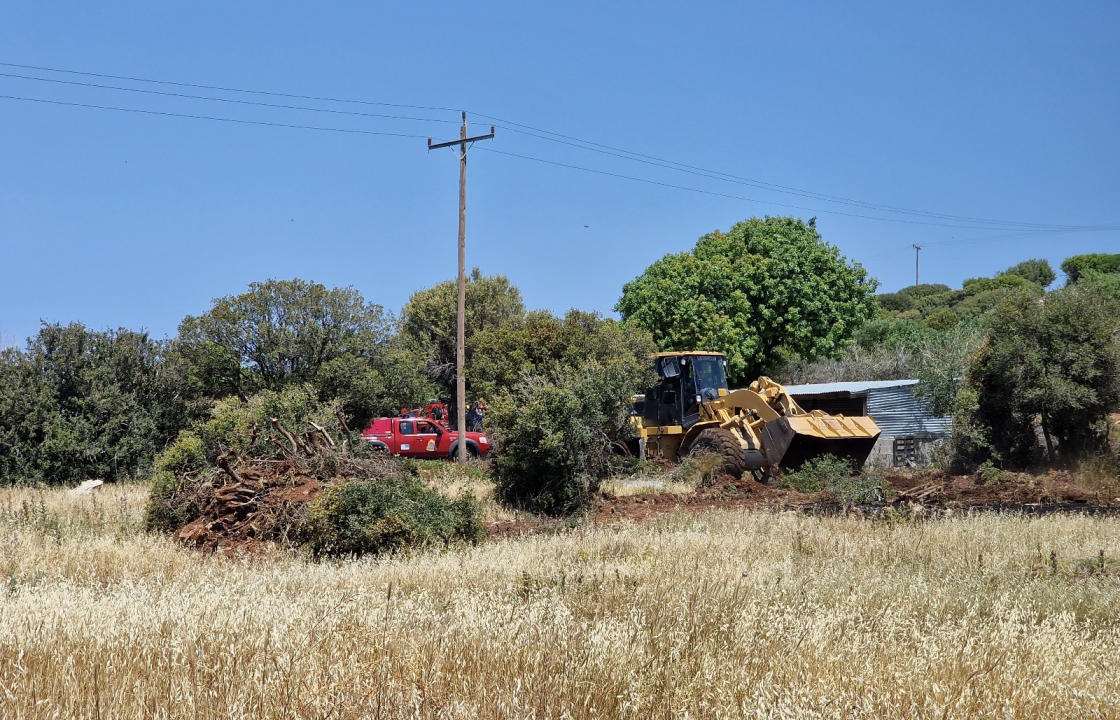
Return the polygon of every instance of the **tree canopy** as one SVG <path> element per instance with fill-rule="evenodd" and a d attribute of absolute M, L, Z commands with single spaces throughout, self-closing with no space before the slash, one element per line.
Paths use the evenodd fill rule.
<path fill-rule="evenodd" d="M 1120 273 L 1120 254 L 1093 253 L 1073 256 L 1064 260 L 1061 265 L 1062 270 L 1067 274 L 1067 280 L 1068 284 L 1074 284 L 1085 274 L 1091 272 L 1106 274 Z"/>
<path fill-rule="evenodd" d="M 180 366 L 166 359 L 166 343 L 151 340 L 146 333 L 123 330 L 97 332 L 75 323 L 68 325 L 44 324 L 37 336 L 29 340 L 26 350 L 10 349 L 0 352 L 0 482 L 11 483 L 30 481 L 62 483 L 90 478 L 113 480 L 134 476 L 146 469 L 155 453 L 199 410 L 191 404 L 193 393 Z"/>
<path fill-rule="evenodd" d="M 650 365 L 649 357 L 656 349 L 651 336 L 641 328 L 626 325 L 594 313 L 571 310 L 561 319 L 545 311 L 532 311 L 523 318 L 478 332 L 471 340 L 473 361 L 468 370 L 468 382 L 472 393 L 486 397 L 496 397 L 500 392 L 511 389 L 526 377 L 534 376 L 557 380 L 560 376 L 589 363 L 596 363 L 603 367 L 625 366 L 632 373 L 639 373 Z M 636 385 L 630 393 L 645 389 Z"/>
<path fill-rule="evenodd" d="M 454 395 L 456 348 L 457 286 L 454 281 L 446 281 L 413 294 L 402 310 L 400 327 L 402 337 L 415 349 L 424 355 L 427 374 L 442 387 L 447 398 Z M 472 338 L 476 333 L 500 327 L 507 322 L 524 318 L 525 310 L 520 292 L 504 275 L 485 276 L 475 267 L 469 276 L 465 290 L 465 327 L 467 364 L 473 364 Z"/>
<path fill-rule="evenodd" d="M 388 342 L 393 324 L 380 305 L 369 303 L 353 288 L 330 288 L 296 278 L 292 280 L 271 280 L 261 283 L 251 283 L 247 292 L 216 299 L 208 312 L 200 316 L 187 316 L 180 325 L 178 349 L 198 371 L 211 395 L 218 397 L 229 394 L 245 395 L 260 388 L 276 390 L 291 382 L 313 382 L 325 364 L 347 355 L 366 359 Z"/>
<path fill-rule="evenodd" d="M 1019 263 L 1005 270 L 1001 275 L 1017 275 L 1044 288 L 1054 282 L 1056 275 L 1046 259 L 1031 259 Z"/>
<path fill-rule="evenodd" d="M 394 319 L 379 305 L 367 302 L 354 288 L 334 288 L 298 279 L 285 281 L 275 280 L 251 284 L 246 293 L 217 299 L 207 314 L 184 318 L 173 351 L 182 358 L 206 394 L 215 400 L 232 394 L 244 400 L 260 390 L 279 390 L 292 385 L 307 383 L 316 390 L 321 400 L 337 400 L 353 422 L 361 426 L 373 416 L 396 413 L 401 407 L 414 406 L 436 394 L 436 389 L 424 374 L 423 356 L 394 335 Z"/>
<path fill-rule="evenodd" d="M 873 295 L 876 285 L 862 266 L 841 256 L 837 248 L 824 242 L 814 224 L 799 219 L 766 217 L 739 222 L 726 233 L 718 231 L 702 236 L 691 251 L 664 256 L 625 286 L 616 308 L 625 320 L 649 331 L 661 350 L 714 350 L 727 354 L 731 381 L 741 384 L 778 365 L 785 356 L 835 357 L 842 353 L 854 331 L 874 315 Z"/>
<path fill-rule="evenodd" d="M 1029 464 L 1039 447 L 1033 426 L 1037 419 L 1051 459 L 1059 455 L 1071 460 L 1096 447 L 1103 439 L 1104 415 L 1120 406 L 1120 335 L 1116 321 L 1120 303 L 1117 298 L 1074 286 L 1048 294 L 1041 302 L 1032 293 L 1018 292 L 1005 298 L 988 320 L 987 342 L 980 348 L 967 372 L 967 387 L 960 399 L 957 415 L 963 432 L 972 443 L 973 460 L 991 459 L 1013 465 Z"/>

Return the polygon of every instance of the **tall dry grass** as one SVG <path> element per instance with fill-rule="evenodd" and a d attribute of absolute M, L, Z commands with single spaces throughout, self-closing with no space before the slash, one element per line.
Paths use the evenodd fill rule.
<path fill-rule="evenodd" d="M 1120 520 L 1077 517 L 972 517 L 917 524 L 733 512 L 667 516 L 649 524 L 498 541 L 444 553 L 319 564 L 280 551 L 257 559 L 199 555 L 137 531 L 142 491 L 110 492 L 83 505 L 55 494 L 0 493 L 0 717 L 5 718 L 678 718 L 1015 718 L 1120 716 L 1120 579 L 1117 575 Z"/>

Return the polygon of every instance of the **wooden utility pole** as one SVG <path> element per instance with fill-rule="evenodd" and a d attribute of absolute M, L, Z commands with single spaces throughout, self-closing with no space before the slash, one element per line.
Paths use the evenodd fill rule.
<path fill-rule="evenodd" d="M 466 166 L 468 143 L 493 138 L 495 128 L 491 126 L 489 134 L 467 138 L 466 114 L 463 110 L 459 140 L 435 144 L 428 137 L 428 150 L 436 149 L 458 145 L 460 158 L 459 192 L 458 264 L 457 297 L 456 355 L 456 412 L 458 439 L 457 459 L 462 463 L 467 460 L 465 379 L 464 372 L 465 358 L 465 238 L 466 206 Z"/>
<path fill-rule="evenodd" d="M 919 285 L 919 254 L 922 248 L 916 244 L 911 245 L 916 250 L 915 257 L 915 286 Z"/>

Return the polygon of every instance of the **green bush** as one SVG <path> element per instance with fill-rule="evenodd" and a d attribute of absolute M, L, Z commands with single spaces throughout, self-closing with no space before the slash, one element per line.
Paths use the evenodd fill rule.
<path fill-rule="evenodd" d="M 277 418 L 292 434 L 299 434 L 311 428 L 310 422 L 315 422 L 336 437 L 340 436 L 341 429 L 332 405 L 320 401 L 314 388 L 309 385 L 293 385 L 278 391 L 264 390 L 244 400 L 233 396 L 216 402 L 209 418 L 197 423 L 187 433 L 183 433 L 156 460 L 157 471 L 165 463 L 181 460 L 196 464 L 179 466 L 175 470 L 179 472 L 212 464 L 221 453 L 227 450 L 235 450 L 241 456 L 258 458 L 275 456 L 279 451 L 273 440 L 271 418 Z M 203 462 L 198 462 L 200 450 Z"/>
<path fill-rule="evenodd" d="M 153 464 L 153 469 L 156 473 L 167 472 L 178 474 L 202 468 L 206 463 L 206 455 L 203 441 L 196 433 L 189 431 L 181 431 L 175 441 L 158 454 Z"/>
<path fill-rule="evenodd" d="M 881 475 L 869 471 L 837 480 L 829 490 L 845 505 L 858 505 L 875 504 L 883 501 L 883 479 Z"/>
<path fill-rule="evenodd" d="M 790 488 L 807 493 L 817 492 L 828 489 L 839 481 L 853 475 L 852 464 L 850 460 L 829 454 L 824 454 L 806 461 L 796 470 L 783 474 L 780 481 L 780 486 Z"/>
<path fill-rule="evenodd" d="M 1001 484 L 1009 481 L 1015 477 L 1013 473 L 1006 472 L 995 466 L 991 460 L 987 460 L 980 465 L 976 472 L 975 482 L 980 485 L 990 485 Z"/>
<path fill-rule="evenodd" d="M 882 478 L 876 473 L 857 474 L 850 459 L 825 454 L 809 460 L 796 470 L 782 475 L 779 482 L 780 486 L 808 493 L 826 491 L 846 505 L 876 503 L 882 500 Z"/>
<path fill-rule="evenodd" d="M 947 330 L 955 326 L 961 320 L 953 310 L 944 309 L 933 313 L 926 317 L 924 322 L 930 328 L 941 331 Z"/>
<path fill-rule="evenodd" d="M 191 497 L 184 497 L 184 492 L 192 489 L 185 484 L 181 475 L 165 471 L 154 473 L 152 480 L 149 500 L 145 509 L 144 524 L 146 529 L 154 532 L 171 533 L 201 516 L 204 511 L 197 492 Z"/>
<path fill-rule="evenodd" d="M 552 382 L 539 378 L 526 379 L 511 393 L 505 393 L 491 405 L 490 422 L 499 443 L 495 463 L 498 497 L 509 504 L 554 515 L 567 514 L 580 509 L 610 471 L 614 442 L 628 432 L 629 398 L 636 388 L 644 386 L 649 370 L 625 363 L 607 367 L 590 363 L 581 368 L 572 368 Z"/>
<path fill-rule="evenodd" d="M 1044 288 L 1050 285 L 1057 277 L 1046 259 L 1031 259 L 1020 263 L 1005 270 L 1001 275 L 1017 275 Z"/>
<path fill-rule="evenodd" d="M 478 541 L 483 535 L 477 503 L 467 495 L 451 501 L 425 485 L 418 479 L 402 473 L 394 476 L 356 481 L 333 487 L 311 505 L 301 533 L 312 552 L 319 556 L 347 556 L 392 552 L 407 548 L 445 546 L 457 541 Z"/>

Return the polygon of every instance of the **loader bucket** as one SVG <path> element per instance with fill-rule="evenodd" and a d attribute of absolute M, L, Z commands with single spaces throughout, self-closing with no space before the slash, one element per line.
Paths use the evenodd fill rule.
<path fill-rule="evenodd" d="M 872 419 L 866 416 L 850 417 L 839 415 L 801 415 L 781 417 L 766 424 L 762 430 L 764 448 L 768 465 L 772 468 L 780 467 L 784 470 L 795 470 L 808 460 L 828 453 L 851 461 L 855 469 L 860 469 L 870 453 L 881 432 Z"/>

